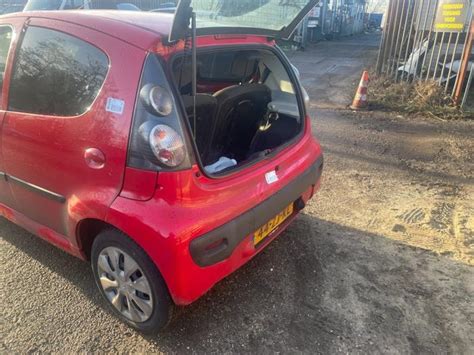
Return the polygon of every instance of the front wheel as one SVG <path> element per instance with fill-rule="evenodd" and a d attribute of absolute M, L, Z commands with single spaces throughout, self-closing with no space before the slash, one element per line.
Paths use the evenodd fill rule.
<path fill-rule="evenodd" d="M 134 328 L 144 333 L 155 333 L 164 328 L 170 322 L 172 307 L 172 302 L 164 280 L 154 264 L 143 250 L 124 234 L 114 230 L 105 230 L 95 238 L 92 248 L 91 262 L 94 276 L 97 286 L 109 305 L 113 313 L 120 319 Z"/>

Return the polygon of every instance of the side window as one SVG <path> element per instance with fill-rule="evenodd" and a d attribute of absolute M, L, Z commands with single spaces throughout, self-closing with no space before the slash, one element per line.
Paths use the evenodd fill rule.
<path fill-rule="evenodd" d="M 12 38 L 13 31 L 10 26 L 0 26 L 0 96 L 1 94 L 1 89 L 3 85 L 4 75 L 5 72 L 7 59 Z"/>
<path fill-rule="evenodd" d="M 47 115 L 64 116 L 75 116 L 85 113 L 93 103 L 105 79 L 108 69 L 108 58 L 101 50 L 75 37 L 54 30 L 38 27 L 28 27 L 17 54 L 10 86 L 9 103 L 9 110 Z"/>

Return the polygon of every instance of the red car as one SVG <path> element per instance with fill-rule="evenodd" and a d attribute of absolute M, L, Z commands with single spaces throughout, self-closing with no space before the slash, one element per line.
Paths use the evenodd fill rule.
<path fill-rule="evenodd" d="M 286 228 L 319 188 L 323 162 L 320 144 L 312 137 L 310 120 L 305 107 L 305 93 L 291 64 L 275 43 L 275 38 L 288 38 L 315 1 L 245 1 L 232 8 L 225 1 L 192 3 L 188 0 L 180 2 L 176 15 L 119 11 L 58 11 L 22 13 L 0 17 L 0 55 L 2 78 L 0 125 L 0 214 L 60 248 L 91 263 L 97 286 L 117 316 L 142 332 L 156 332 L 168 323 L 173 306 L 190 304 L 261 251 Z M 193 6 L 197 19 L 195 56 L 191 55 L 192 40 L 188 37 L 189 4 Z"/>

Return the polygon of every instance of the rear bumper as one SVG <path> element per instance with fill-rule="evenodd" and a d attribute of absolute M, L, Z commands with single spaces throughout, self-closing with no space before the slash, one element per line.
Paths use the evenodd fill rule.
<path fill-rule="evenodd" d="M 308 169 L 285 187 L 261 203 L 227 223 L 212 231 L 193 240 L 190 244 L 190 253 L 193 260 L 199 266 L 204 267 L 212 265 L 222 261 L 228 258 L 242 241 L 261 226 L 276 215 L 292 202 L 295 202 L 295 213 L 304 208 L 305 202 L 302 195 L 310 188 L 314 188 L 318 181 L 322 173 L 323 165 L 323 156 L 321 155 Z"/>
<path fill-rule="evenodd" d="M 133 200 L 119 196 L 112 205 L 107 216 L 107 222 L 124 232 L 146 251 L 163 276 L 174 302 L 179 305 L 190 304 L 203 295 L 217 283 L 246 263 L 262 250 L 284 230 L 296 216 L 298 212 L 319 188 L 323 160 L 321 147 L 308 130 L 301 140 L 269 161 L 263 161 L 226 179 L 210 179 L 202 175 L 197 166 L 180 172 L 158 173 L 155 195 L 148 201 Z M 296 200 L 294 212 L 274 231 L 256 246 L 252 234 Z M 278 180 L 269 185 L 264 176 L 272 170 L 277 171 Z"/>

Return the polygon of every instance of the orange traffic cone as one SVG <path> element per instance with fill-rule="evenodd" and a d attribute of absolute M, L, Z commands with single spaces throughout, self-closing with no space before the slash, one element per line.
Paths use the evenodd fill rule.
<path fill-rule="evenodd" d="M 367 99 L 367 91 L 369 80 L 369 75 L 367 71 L 364 71 L 355 96 L 352 105 L 349 107 L 353 110 L 358 110 L 366 108 L 368 104 Z"/>

